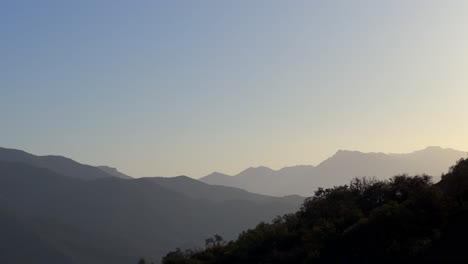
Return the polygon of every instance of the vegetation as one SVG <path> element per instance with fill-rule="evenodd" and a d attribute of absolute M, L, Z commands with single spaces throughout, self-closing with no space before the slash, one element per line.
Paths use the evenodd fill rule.
<path fill-rule="evenodd" d="M 206 248 L 202 250 L 191 250 L 183 251 L 178 249 L 166 255 L 162 260 L 162 264 L 247 263 L 327 263 L 386 262 L 427 261 L 468 260 L 468 254 L 463 248 L 463 243 L 459 242 L 468 235 L 468 230 L 465 226 L 468 220 L 468 159 L 462 159 L 444 175 L 439 183 L 433 184 L 430 177 L 425 175 L 411 177 L 404 175 L 396 176 L 386 181 L 365 178 L 355 179 L 348 185 L 325 189 L 318 189 L 313 197 L 306 199 L 298 212 L 278 217 L 270 223 L 260 223 L 255 228 L 241 233 L 237 240 L 226 243 L 219 237 L 207 239 Z"/>

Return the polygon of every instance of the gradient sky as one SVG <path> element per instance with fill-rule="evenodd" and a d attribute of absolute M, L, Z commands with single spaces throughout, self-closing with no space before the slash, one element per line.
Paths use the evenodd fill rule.
<path fill-rule="evenodd" d="M 391 152 L 409 152 L 432 144 L 468 151 L 468 1 L 397 1 L 274 1 L 270 0 L 210 1 L 45 1 L 2 0 L 0 7 L 0 145 L 24 150 L 37 154 L 59 154 L 93 165 L 107 164 L 133 176 L 179 175 L 184 174 L 198 177 L 216 171 L 234 174 L 250 166 L 266 165 L 273 168 L 301 164 L 316 164 L 340 149 Z"/>

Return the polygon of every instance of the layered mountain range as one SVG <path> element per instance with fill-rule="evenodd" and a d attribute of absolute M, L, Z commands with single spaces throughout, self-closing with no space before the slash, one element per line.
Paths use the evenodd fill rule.
<path fill-rule="evenodd" d="M 426 174 L 432 176 L 436 182 L 442 173 L 446 172 L 448 168 L 461 158 L 467 156 L 467 152 L 438 147 L 427 147 L 425 149 L 405 154 L 366 153 L 355 151 L 340 150 L 334 155 L 316 166 L 306 165 L 283 168 L 279 170 L 274 170 L 264 167 L 249 168 L 234 176 L 215 172 L 198 180 L 210 184 L 237 187 L 252 192 L 271 195 L 288 195 L 295 194 L 305 196 L 312 196 L 317 187 L 331 187 L 346 184 L 355 177 L 375 177 L 379 179 L 386 179 L 397 174 Z"/>
<path fill-rule="evenodd" d="M 269 221 L 276 216 L 297 210 L 303 199 L 297 196 L 275 197 L 251 193 L 237 188 L 221 186 L 212 186 L 184 176 L 169 178 L 148 178 L 132 179 L 114 169 L 84 165 L 67 158 L 58 156 L 37 156 L 18 150 L 0 149 L 0 235 L 0 263 L 123 263 L 132 263 L 144 256 L 158 263 L 161 256 L 176 247 L 186 247 L 201 246 L 205 238 L 217 234 L 232 240 L 242 230 L 253 227 L 260 221 Z"/>
<path fill-rule="evenodd" d="M 198 180 L 185 176 L 171 177 L 151 177 L 135 179 L 108 166 L 89 166 L 61 156 L 36 156 L 20 150 L 0 148 L 0 235 L 0 263 L 134 263 L 139 257 L 145 257 L 158 263 L 161 256 L 177 247 L 186 248 L 201 247 L 205 238 L 218 234 L 229 240 L 235 238 L 240 231 L 252 228 L 261 221 L 271 221 L 274 217 L 296 211 L 300 206 L 305 196 L 311 196 L 318 187 L 327 187 L 346 184 L 354 177 L 368 177 L 387 178 L 397 174 L 430 174 L 436 178 L 457 160 L 466 156 L 465 152 L 435 147 L 431 147 L 408 154 L 363 153 L 354 151 L 338 151 L 335 155 L 316 166 L 297 166 L 274 170 L 265 167 L 249 168 L 234 177 L 219 173 L 214 173 Z"/>

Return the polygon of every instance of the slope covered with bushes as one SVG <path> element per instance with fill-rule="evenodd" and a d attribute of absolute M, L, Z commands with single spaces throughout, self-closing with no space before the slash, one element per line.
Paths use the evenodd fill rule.
<path fill-rule="evenodd" d="M 467 237 L 468 229 L 465 224 L 468 220 L 468 159 L 462 159 L 448 171 L 437 184 L 433 184 L 430 177 L 425 175 L 412 177 L 404 175 L 396 176 L 386 181 L 371 179 L 355 179 L 348 185 L 325 189 L 318 189 L 313 197 L 306 199 L 299 212 L 278 217 L 270 223 L 260 223 L 253 229 L 242 232 L 237 240 L 226 243 L 207 243 L 207 248 L 200 250 L 172 251 L 163 258 L 163 264 L 192 263 L 319 263 L 396 262 L 417 260 L 429 261 L 468 260 L 468 254 L 463 248 L 463 239 Z"/>

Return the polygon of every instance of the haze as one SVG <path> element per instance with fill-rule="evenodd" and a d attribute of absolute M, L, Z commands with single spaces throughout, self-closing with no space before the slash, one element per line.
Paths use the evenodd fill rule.
<path fill-rule="evenodd" d="M 276 169 L 297 164 L 317 164 L 340 149 L 405 153 L 434 144 L 464 150 L 468 149 L 467 97 L 468 47 L 468 3 L 464 1 L 422 1 L 205 1 L 138 1 L 78 1 L 74 2 L 38 1 L 3 1 L 0 5 L 0 100 L 1 146 L 26 149 L 36 154 L 57 153 L 88 164 L 113 166 L 132 176 L 180 175 L 203 176 L 215 171 L 236 174 L 247 167 L 263 165 Z"/>

